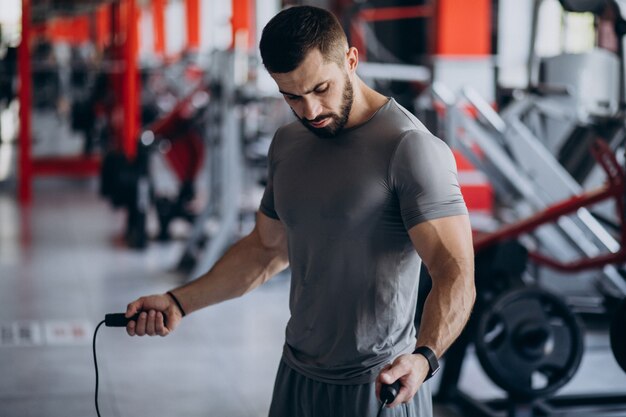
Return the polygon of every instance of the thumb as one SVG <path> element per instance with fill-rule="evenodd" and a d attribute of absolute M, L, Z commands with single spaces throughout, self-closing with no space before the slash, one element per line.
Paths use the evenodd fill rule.
<path fill-rule="evenodd" d="M 405 374 L 402 366 L 396 363 L 395 363 L 385 370 L 380 374 L 380 379 L 383 384 L 392 384 L 402 376 Z"/>
<path fill-rule="evenodd" d="M 140 298 L 128 304 L 127 309 L 125 315 L 126 318 L 129 318 L 133 316 L 140 311 L 143 310 L 143 302 L 142 298 Z"/>

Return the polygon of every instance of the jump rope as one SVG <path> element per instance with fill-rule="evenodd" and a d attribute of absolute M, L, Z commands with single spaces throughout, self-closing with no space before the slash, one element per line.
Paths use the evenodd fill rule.
<path fill-rule="evenodd" d="M 98 417 L 101 417 L 99 409 L 98 397 L 99 387 L 99 376 L 96 351 L 96 338 L 98 330 L 103 324 L 108 327 L 126 327 L 126 326 L 130 320 L 138 321 L 140 312 L 130 318 L 126 318 L 124 313 L 115 313 L 113 314 L 106 314 L 104 319 L 96 326 L 94 333 L 92 346 L 95 371 L 95 408 Z"/>
<path fill-rule="evenodd" d="M 95 408 L 98 417 L 101 417 L 99 409 L 98 397 L 99 387 L 99 376 L 96 349 L 96 338 L 98 330 L 103 324 L 107 327 L 126 327 L 129 321 L 133 320 L 137 322 L 140 312 L 129 318 L 126 318 L 124 313 L 114 313 L 112 314 L 106 314 L 104 319 L 95 328 L 92 347 L 95 371 Z M 399 380 L 390 385 L 383 384 L 381 387 L 380 394 L 381 405 L 376 416 L 381 417 L 385 406 L 392 403 L 397 395 L 401 386 Z"/>

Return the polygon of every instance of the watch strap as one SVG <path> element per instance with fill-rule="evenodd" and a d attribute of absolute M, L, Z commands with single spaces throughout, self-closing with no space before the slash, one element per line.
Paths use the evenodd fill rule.
<path fill-rule="evenodd" d="M 420 354 L 426 358 L 428 362 L 429 366 L 429 372 L 424 381 L 426 381 L 435 375 L 439 370 L 439 363 L 436 355 L 433 350 L 426 346 L 418 346 L 413 352 L 413 354 Z"/>

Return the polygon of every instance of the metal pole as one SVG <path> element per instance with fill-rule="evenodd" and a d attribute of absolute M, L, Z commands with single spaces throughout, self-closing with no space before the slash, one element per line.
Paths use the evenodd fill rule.
<path fill-rule="evenodd" d="M 31 0 L 22 0 L 22 33 L 21 40 L 18 50 L 19 92 L 18 96 L 20 105 L 19 110 L 20 131 L 19 136 L 19 172 L 18 195 L 19 200 L 22 205 L 27 205 L 31 203 L 32 199 L 32 183 L 31 185 L 33 171 L 31 157 L 31 116 L 32 94 L 32 84 L 30 54 L 31 8 Z"/>
<path fill-rule="evenodd" d="M 238 33 L 243 32 L 247 33 L 247 49 L 254 47 L 255 37 L 254 10 L 254 6 L 250 0 L 232 0 L 232 42 L 231 47 L 235 49 L 235 41 L 238 37 Z"/>
<path fill-rule="evenodd" d="M 165 23 L 165 10 L 164 12 L 165 4 L 165 0 L 153 0 L 152 7 L 153 5 L 153 16 L 154 38 L 154 49 L 156 54 L 160 56 L 165 56 L 165 38 L 166 34 Z"/>
<path fill-rule="evenodd" d="M 137 17 L 136 0 L 127 0 L 127 9 L 125 27 L 126 37 L 124 47 L 124 59 L 125 63 L 124 82 L 125 85 L 124 94 L 125 99 L 123 104 L 124 110 L 124 153 L 131 159 L 135 159 L 137 148 L 138 112 L 139 94 L 137 82 L 137 54 L 138 50 L 137 29 Z"/>
<path fill-rule="evenodd" d="M 187 48 L 191 50 L 198 50 L 200 45 L 200 31 L 199 27 L 200 5 L 199 0 L 186 0 L 186 11 L 187 33 Z"/>

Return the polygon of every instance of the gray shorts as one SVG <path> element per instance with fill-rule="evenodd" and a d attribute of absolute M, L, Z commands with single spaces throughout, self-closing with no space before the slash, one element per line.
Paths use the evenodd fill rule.
<path fill-rule="evenodd" d="M 306 377 L 291 368 L 281 360 L 277 374 L 272 401 L 268 417 L 376 417 L 380 404 L 376 396 L 375 383 L 356 385 L 340 385 L 321 382 Z M 432 400 L 429 384 L 425 383 L 410 402 L 393 408 L 386 408 L 380 417 L 432 417 Z"/>

